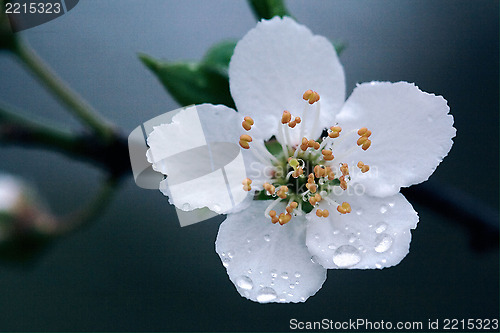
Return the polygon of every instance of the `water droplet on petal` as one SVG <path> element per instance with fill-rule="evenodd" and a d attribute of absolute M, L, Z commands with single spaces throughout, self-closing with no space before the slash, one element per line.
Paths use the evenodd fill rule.
<path fill-rule="evenodd" d="M 289 277 L 287 272 L 282 272 L 281 274 L 281 278 L 286 280 L 286 279 L 290 278 Z"/>
<path fill-rule="evenodd" d="M 302 275 L 298 272 L 296 272 L 294 276 L 297 278 L 300 278 L 301 276 Z"/>
<path fill-rule="evenodd" d="M 335 235 L 339 234 L 339 230 L 334 230 L 333 233 Z"/>
<path fill-rule="evenodd" d="M 329 243 L 328 248 L 333 250 L 337 248 L 336 247 L 334 244 L 330 244 Z"/>
<path fill-rule="evenodd" d="M 394 207 L 395 203 L 394 202 L 390 202 L 389 204 L 388 202 L 389 207 L 392 207 L 390 208 Z"/>
<path fill-rule="evenodd" d="M 381 268 L 382 267 L 381 264 L 377 263 L 376 262 L 376 266 L 375 264 L 376 268 Z"/>
<path fill-rule="evenodd" d="M 360 262 L 361 258 L 358 250 L 354 246 L 348 245 L 343 245 L 338 248 L 335 252 L 333 257 L 333 261 L 337 266 L 342 267 L 349 267 L 355 265 Z"/>
<path fill-rule="evenodd" d="M 271 276 L 272 278 L 276 278 L 277 276 L 277 271 L 275 270 L 271 270 Z"/>
<path fill-rule="evenodd" d="M 388 211 L 388 207 L 384 205 L 383 204 L 380 208 L 380 212 L 383 214 L 384 214 Z"/>
<path fill-rule="evenodd" d="M 253 287 L 253 281 L 247 276 L 241 276 L 237 278 L 236 282 L 237 286 L 245 290 L 251 290 Z"/>
<path fill-rule="evenodd" d="M 353 243 L 357 240 L 357 236 L 355 234 L 351 233 L 350 235 L 349 233 L 349 240 L 348 238 L 349 243 Z"/>
<path fill-rule="evenodd" d="M 360 209 L 359 208 L 356 212 L 356 213 L 358 216 L 363 214 L 363 211 Z"/>
<path fill-rule="evenodd" d="M 230 251 L 227 253 L 227 254 L 229 258 L 233 258 L 234 256 L 234 252 Z"/>
<path fill-rule="evenodd" d="M 225 258 L 222 260 L 223 266 L 227 268 L 228 267 L 231 260 L 230 258 Z"/>
<path fill-rule="evenodd" d="M 375 242 L 376 243 L 375 248 L 374 248 L 376 252 L 381 253 L 386 251 L 391 247 L 393 242 L 393 238 L 389 235 L 384 233 L 385 234 L 381 234 L 376 237 Z"/>
<path fill-rule="evenodd" d="M 273 289 L 269 287 L 264 287 L 259 290 L 256 298 L 258 302 L 265 303 L 270 302 L 276 299 L 277 297 L 276 291 Z"/>
<path fill-rule="evenodd" d="M 318 262 L 318 260 L 317 256 L 312 256 L 311 258 L 311 262 L 315 264 L 319 263 Z"/>
<path fill-rule="evenodd" d="M 387 229 L 388 224 L 384 222 L 380 222 L 382 223 L 377 224 L 375 231 L 378 235 L 379 234 L 383 232 Z"/>
<path fill-rule="evenodd" d="M 264 234 L 264 240 L 267 242 L 269 242 L 271 238 L 270 239 L 270 235 L 266 234 L 265 236 Z"/>
<path fill-rule="evenodd" d="M 289 288 L 290 286 L 290 289 L 294 289 L 295 288 L 295 284 L 290 284 Z"/>
<path fill-rule="evenodd" d="M 314 236 L 315 241 L 316 240 L 319 240 L 320 238 L 320 236 L 317 232 Z"/>

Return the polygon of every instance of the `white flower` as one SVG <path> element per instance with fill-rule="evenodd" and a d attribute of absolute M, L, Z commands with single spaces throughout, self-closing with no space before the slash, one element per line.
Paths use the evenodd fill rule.
<path fill-rule="evenodd" d="M 418 217 L 410 204 L 399 192 L 400 188 L 426 181 L 451 148 L 455 131 L 447 103 L 442 97 L 420 91 L 415 85 L 407 83 L 372 82 L 358 85 L 345 103 L 345 85 L 343 69 L 330 42 L 289 18 L 260 21 L 237 45 L 229 67 L 231 93 L 239 112 L 224 107 L 205 104 L 198 107 L 207 129 L 221 141 L 239 142 L 244 152 L 248 179 L 242 181 L 245 190 L 273 200 L 252 200 L 253 195 L 235 210 L 231 211 L 220 227 L 215 248 L 240 295 L 257 302 L 302 302 L 319 290 L 326 278 L 326 269 L 349 268 L 364 269 L 383 268 L 398 264 L 408 254 L 411 237 L 410 229 L 416 228 Z M 149 138 L 149 158 L 156 170 L 167 173 L 153 157 L 181 137 L 189 141 L 189 121 L 182 122 L 180 114 L 176 122 L 156 128 Z M 192 208 L 214 205 L 217 199 L 210 195 L 210 184 L 200 184 L 195 188 L 186 189 L 185 202 L 190 202 Z M 274 136 L 282 144 L 281 154 L 271 155 L 263 145 Z"/>

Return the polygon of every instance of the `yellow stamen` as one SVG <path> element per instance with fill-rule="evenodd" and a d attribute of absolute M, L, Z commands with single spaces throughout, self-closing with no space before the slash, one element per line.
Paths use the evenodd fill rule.
<path fill-rule="evenodd" d="M 287 223 L 291 220 L 292 216 L 290 214 L 286 214 L 282 213 L 279 216 L 279 221 L 280 225 L 283 225 Z"/>
<path fill-rule="evenodd" d="M 329 216 L 329 212 L 326 208 L 324 211 L 323 209 L 323 214 L 322 214 L 325 218 Z"/>
<path fill-rule="evenodd" d="M 328 133 L 329 137 L 331 138 L 335 138 L 339 137 L 339 133 L 343 130 L 342 129 L 340 126 L 334 126 L 330 128 L 331 132 Z"/>
<path fill-rule="evenodd" d="M 367 140 L 367 141 L 363 143 L 362 148 L 362 149 L 366 151 L 371 145 L 371 141 L 369 140 Z"/>
<path fill-rule="evenodd" d="M 252 137 L 246 134 L 244 134 L 240 136 L 240 141 L 252 142 Z"/>
<path fill-rule="evenodd" d="M 249 149 L 250 147 L 248 142 L 246 141 L 240 140 L 239 143 L 241 147 L 245 149 Z"/>
<path fill-rule="evenodd" d="M 287 186 L 284 185 L 282 186 L 278 189 L 277 194 L 281 199 L 285 199 L 287 198 L 287 194 L 286 194 L 289 190 Z"/>
<path fill-rule="evenodd" d="M 364 164 L 362 161 L 359 161 L 357 165 L 357 166 L 361 171 L 363 173 L 367 173 L 365 172 L 369 171 L 369 166 Z"/>
<path fill-rule="evenodd" d="M 319 100 L 320 98 L 319 94 L 316 92 L 311 90 L 307 90 L 303 95 L 303 99 L 308 101 L 310 103 L 308 104 L 313 104 Z"/>
<path fill-rule="evenodd" d="M 281 119 L 282 124 L 286 124 L 290 122 L 291 118 L 291 116 L 290 112 L 285 110 L 284 112 L 283 110 L 282 121 Z"/>
<path fill-rule="evenodd" d="M 357 133 L 359 134 L 357 135 L 364 136 L 364 134 L 369 130 L 365 127 L 361 128 L 360 128 Z"/>
<path fill-rule="evenodd" d="M 346 163 L 342 163 L 340 169 L 340 170 L 344 176 L 345 176 L 349 175 L 348 164 Z"/>
<path fill-rule="evenodd" d="M 340 204 L 337 208 L 337 211 L 342 214 L 346 214 L 351 212 L 352 211 L 351 207 L 348 202 L 343 202 L 341 206 Z"/>
<path fill-rule="evenodd" d="M 251 117 L 247 116 L 243 119 L 242 126 L 245 130 L 249 131 L 254 123 L 253 119 Z"/>
<path fill-rule="evenodd" d="M 323 215 L 323 211 L 319 209 L 316 210 L 316 214 L 318 217 L 322 217 Z"/>
<path fill-rule="evenodd" d="M 360 146 L 365 143 L 365 142 L 369 140 L 367 137 L 361 136 L 357 141 L 357 145 Z"/>

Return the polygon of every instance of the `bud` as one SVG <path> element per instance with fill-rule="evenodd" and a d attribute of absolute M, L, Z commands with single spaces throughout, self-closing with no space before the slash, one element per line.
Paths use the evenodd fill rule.
<path fill-rule="evenodd" d="M 18 178 L 8 175 L 0 173 L 0 258 L 11 261 L 27 260 L 37 255 L 51 237 L 57 225 L 57 220 L 47 211 L 38 198 L 34 189 Z"/>

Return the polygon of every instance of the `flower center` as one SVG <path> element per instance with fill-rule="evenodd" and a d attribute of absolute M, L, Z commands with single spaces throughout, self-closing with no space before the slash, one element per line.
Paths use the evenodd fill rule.
<path fill-rule="evenodd" d="M 303 136 L 309 118 L 314 118 L 311 133 L 314 133 L 317 127 L 319 118 L 319 93 L 308 89 L 303 95 L 303 99 L 311 105 L 316 103 L 316 108 L 311 117 L 304 113 L 304 119 L 293 116 L 288 110 L 284 110 L 279 125 L 277 138 L 281 147 L 280 152 L 274 155 L 263 145 L 253 144 L 251 150 L 258 159 L 271 165 L 272 171 L 272 176 L 270 180 L 262 184 L 253 184 L 263 189 L 255 192 L 255 200 L 273 200 L 264 213 L 274 223 L 286 224 L 295 216 L 309 213 L 315 209 L 318 217 L 328 217 L 330 213 L 328 209 L 319 209 L 318 205 L 324 201 L 330 206 L 336 206 L 337 213 L 346 214 L 351 212 L 351 206 L 346 202 L 338 203 L 329 195 L 337 188 L 347 190 L 351 177 L 348 164 L 335 157 L 334 152 L 335 140 L 341 140 L 340 135 L 342 128 L 336 125 L 329 128 L 326 136 L 316 140 Z M 343 135 L 345 136 L 358 135 L 357 145 L 366 151 L 371 145 L 371 131 L 364 127 Z M 301 123 L 300 130 L 301 140 L 299 144 L 292 144 L 290 138 L 290 131 L 295 130 L 296 125 Z M 239 145 L 245 149 L 250 149 L 251 136 L 243 133 L 240 137 Z M 241 126 L 249 132 L 254 124 L 253 119 L 245 116 Z M 244 191 L 251 191 L 252 180 L 247 178 L 242 182 Z M 280 202 L 286 202 L 287 206 L 284 212 L 277 212 L 273 208 Z M 362 173 L 369 171 L 369 166 L 360 161 L 356 164 Z"/>

